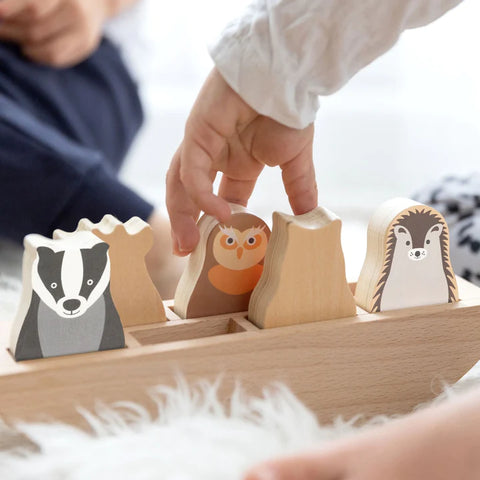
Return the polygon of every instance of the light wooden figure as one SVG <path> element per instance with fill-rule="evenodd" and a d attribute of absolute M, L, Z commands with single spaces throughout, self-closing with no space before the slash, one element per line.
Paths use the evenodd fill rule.
<path fill-rule="evenodd" d="M 24 241 L 25 249 L 23 261 L 23 287 L 20 305 L 11 330 L 10 350 L 16 360 L 24 360 L 120 348 L 125 346 L 124 333 L 118 314 L 112 301 L 110 290 L 110 261 L 108 255 L 108 245 L 90 232 L 78 232 L 66 240 L 52 240 L 36 234 L 26 236 Z"/>
<path fill-rule="evenodd" d="M 90 231 L 109 245 L 109 254 L 111 262 L 111 287 L 112 297 L 124 327 L 142 324 L 148 324 L 166 321 L 165 311 L 161 297 L 154 285 L 148 272 L 145 261 L 145 257 L 153 245 L 153 232 L 148 223 L 137 217 L 133 217 L 124 224 L 112 215 L 105 215 L 99 223 L 94 223 L 87 219 L 83 219 L 78 223 L 77 231 Z M 73 233 L 56 230 L 53 238 L 67 238 Z"/>
<path fill-rule="evenodd" d="M 248 312 L 248 319 L 261 328 L 277 327 L 356 315 L 356 308 L 354 299 L 345 277 L 345 263 L 340 241 L 341 223 L 340 219 L 326 209 L 319 207 L 304 215 L 295 216 L 274 212 L 272 235 L 266 254 L 264 272 L 251 297 Z"/>
<path fill-rule="evenodd" d="M 247 311 L 250 294 L 258 281 L 263 270 L 263 262 L 270 234 L 270 230 L 263 220 L 247 211 L 244 207 L 231 204 L 232 214 L 228 223 L 220 225 L 214 217 L 205 215 L 199 220 L 200 242 L 190 257 L 187 267 L 180 280 L 176 290 L 174 302 L 174 310 L 181 318 L 193 318 L 235 312 Z"/>
<path fill-rule="evenodd" d="M 447 224 L 441 214 L 432 208 L 409 199 L 396 198 L 383 203 L 372 217 L 368 227 L 367 254 L 357 285 L 355 294 L 358 305 L 370 312 L 376 312 L 403 308 L 454 302 L 458 301 L 457 284 L 450 261 L 449 250 L 449 236 Z"/>

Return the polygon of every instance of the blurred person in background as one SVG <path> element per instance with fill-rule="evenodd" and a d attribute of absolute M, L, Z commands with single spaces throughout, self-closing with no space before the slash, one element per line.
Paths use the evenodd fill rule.
<path fill-rule="evenodd" d="M 108 38 L 106 24 L 113 22 L 122 13 L 123 18 L 134 17 L 142 2 L 137 0 L 1 0 L 0 8 L 0 236 L 19 242 L 30 232 L 50 236 L 55 228 L 74 230 L 79 220 L 86 217 L 96 223 L 108 212 L 123 222 L 136 215 L 147 221 L 153 227 L 155 243 L 147 259 L 149 270 L 161 294 L 168 298 L 172 295 L 178 274 L 176 261 L 172 255 L 168 221 L 160 216 L 151 204 L 121 182 L 117 175 L 131 144 L 143 123 L 143 113 L 136 83 L 122 57 L 119 47 Z"/>

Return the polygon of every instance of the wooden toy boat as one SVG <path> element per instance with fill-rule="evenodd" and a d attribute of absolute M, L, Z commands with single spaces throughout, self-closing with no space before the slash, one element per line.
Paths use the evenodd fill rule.
<path fill-rule="evenodd" d="M 138 402 L 153 410 L 154 404 L 149 396 L 149 388 L 159 384 L 173 384 L 179 371 L 189 381 L 224 378 L 218 394 L 227 401 L 238 379 L 248 393 L 259 394 L 262 387 L 274 381 L 283 382 L 325 422 L 338 415 L 348 417 L 360 413 L 367 415 L 403 413 L 441 393 L 444 384 L 458 381 L 480 358 L 480 288 L 458 278 L 459 303 L 410 308 L 379 313 L 368 313 L 359 308 L 356 316 L 346 318 L 261 330 L 248 321 L 244 313 L 222 315 L 183 321 L 172 312 L 172 302 L 165 302 L 168 321 L 150 325 L 126 327 L 125 334 L 127 348 L 61 357 L 15 362 L 7 348 L 9 322 L 0 322 L 0 416 L 9 421 L 21 419 L 28 421 L 54 419 L 84 425 L 84 421 L 75 407 L 94 408 L 96 401 L 109 403 L 121 400 Z"/>
<path fill-rule="evenodd" d="M 9 323 L 0 324 L 0 416 L 7 420 L 35 420 L 49 418 L 80 424 L 85 421 L 75 407 L 93 409 L 96 402 L 132 401 L 155 409 L 148 390 L 158 384 L 173 385 L 179 372 L 187 381 L 223 379 L 218 394 L 227 402 L 238 381 L 249 394 L 257 395 L 272 382 L 283 382 L 324 421 L 343 416 L 405 413 L 441 392 L 445 384 L 455 383 L 480 359 L 480 288 L 454 277 L 448 254 L 448 227 L 438 212 L 410 200 L 396 198 L 380 207 L 369 226 L 369 247 L 358 285 L 347 285 L 340 241 L 340 219 L 321 207 L 299 217 L 274 213 L 273 231 L 267 246 L 268 232 L 261 220 L 240 210 L 232 215 L 231 225 L 220 225 L 213 219 L 201 222 L 202 240 L 180 282 L 174 302 L 161 302 L 144 268 L 143 257 L 150 241 L 147 226 L 134 220 L 122 225 L 107 216 L 100 224 L 81 223 L 75 233 L 58 232 L 56 241 L 38 237 L 24 258 L 24 291 L 9 345 Z M 55 346 L 78 340 L 65 328 L 62 318 L 77 320 L 73 304 L 77 298 L 91 300 L 80 288 L 101 286 L 99 300 L 106 296 L 108 274 L 115 305 L 111 316 L 120 315 L 127 349 L 104 350 L 91 340 L 90 353 L 53 357 L 44 347 L 46 336 L 60 337 Z M 95 248 L 102 252 L 103 272 L 90 271 L 86 255 Z M 34 359 L 16 363 L 8 347 L 18 355 L 19 346 L 37 355 Z M 57 286 L 69 286 L 55 302 L 46 289 L 58 294 Z M 40 301 L 62 311 L 54 315 L 47 307 L 36 308 Z M 109 247 L 112 266 L 110 271 L 104 254 Z M 58 257 L 72 260 L 64 270 Z M 76 276 L 76 282 L 65 281 L 64 273 Z M 212 313 L 237 311 L 249 306 L 249 313 Z M 138 251 L 132 268 L 130 248 Z M 30 300 L 39 297 L 32 310 Z M 107 315 L 93 321 L 108 321 Z M 94 241 L 96 229 L 102 235 Z M 72 348 L 69 353 L 86 351 Z M 48 327 L 54 318 L 56 328 Z"/>

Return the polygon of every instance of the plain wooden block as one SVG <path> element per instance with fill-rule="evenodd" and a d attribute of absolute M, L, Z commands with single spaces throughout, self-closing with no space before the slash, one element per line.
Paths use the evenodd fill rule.
<path fill-rule="evenodd" d="M 449 255 L 449 234 L 447 225 L 441 214 L 432 208 L 409 199 L 396 198 L 383 203 L 372 217 L 368 227 L 367 254 L 357 285 L 356 298 L 358 305 L 370 312 L 375 312 L 402 308 L 453 302 L 458 301 L 458 290 Z"/>
<path fill-rule="evenodd" d="M 23 285 L 20 305 L 11 330 L 10 349 L 16 361 L 118 348 L 123 348 L 125 343 L 122 325 L 110 293 L 110 261 L 108 255 L 108 245 L 90 232 L 78 232 L 67 239 L 61 240 L 54 240 L 38 235 L 27 235 L 24 240 L 25 250 L 23 261 Z"/>
<path fill-rule="evenodd" d="M 251 297 L 247 318 L 261 328 L 276 327 L 351 316 L 355 315 L 356 309 L 354 299 L 345 277 L 345 264 L 340 240 L 341 220 L 326 209 L 320 207 L 304 215 L 295 216 L 274 212 L 273 217 L 273 229 L 266 255 L 264 272 Z"/>
<path fill-rule="evenodd" d="M 199 220 L 200 242 L 190 257 L 186 268 L 177 287 L 174 300 L 174 310 L 181 318 L 191 318 L 246 311 L 251 293 L 258 281 L 263 270 L 263 262 L 270 234 L 270 230 L 263 220 L 249 212 L 244 207 L 231 204 L 232 214 L 228 223 L 220 225 L 214 217 L 205 215 Z"/>
<path fill-rule="evenodd" d="M 87 219 L 82 219 L 79 223 L 76 231 L 90 231 L 109 245 L 109 255 L 111 263 L 111 287 L 112 297 L 124 327 L 142 324 L 148 324 L 166 321 L 165 310 L 159 293 L 153 283 L 147 269 L 145 258 L 153 245 L 153 233 L 149 224 L 138 217 L 134 217 L 123 223 L 111 215 L 105 215 L 99 223 L 94 223 Z M 58 230 L 54 231 L 54 238 L 66 238 L 76 234 Z"/>

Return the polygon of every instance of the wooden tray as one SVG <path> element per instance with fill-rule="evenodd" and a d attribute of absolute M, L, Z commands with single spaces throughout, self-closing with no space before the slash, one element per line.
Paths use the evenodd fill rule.
<path fill-rule="evenodd" d="M 16 363 L 6 348 L 10 326 L 7 321 L 1 324 L 0 339 L 0 416 L 8 421 L 21 420 L 28 421 L 54 419 L 84 426 L 84 421 L 75 407 L 93 409 L 97 400 L 107 403 L 118 401 L 136 401 L 154 411 L 155 406 L 148 393 L 149 388 L 159 384 L 175 385 L 175 375 L 181 373 L 189 382 L 201 379 L 215 380 L 219 375 L 224 375 L 219 395 L 227 401 L 238 379 L 249 394 L 260 394 L 262 388 L 274 381 L 284 382 L 324 422 L 338 415 L 349 417 L 359 413 L 367 415 L 403 413 L 441 393 L 444 382 L 453 383 L 463 376 L 480 358 L 480 289 L 458 278 L 461 302 L 457 303 L 370 314 L 358 308 L 358 316 L 278 328 L 260 330 L 248 321 L 245 313 L 232 314 L 191 320 L 181 320 L 171 311 L 171 302 L 165 302 L 169 322 L 127 328 L 125 333 L 128 347 L 124 349 L 28 361 Z"/>

